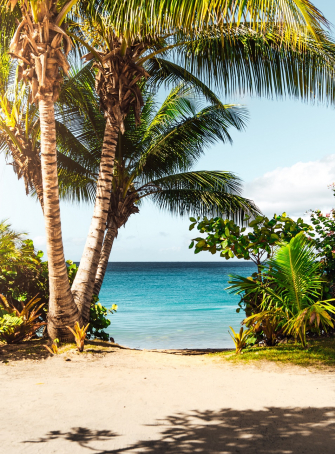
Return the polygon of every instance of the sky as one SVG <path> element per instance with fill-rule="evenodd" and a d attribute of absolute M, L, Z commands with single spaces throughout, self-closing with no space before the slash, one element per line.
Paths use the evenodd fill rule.
<path fill-rule="evenodd" d="M 198 162 L 194 170 L 224 170 L 234 172 L 244 181 L 244 196 L 254 200 L 264 214 L 271 216 L 275 213 L 287 212 L 291 217 L 304 216 L 307 220 L 306 212 L 311 209 L 320 209 L 326 212 L 335 205 L 332 192 L 327 186 L 335 181 L 335 111 L 333 107 L 319 106 L 311 106 L 295 100 L 272 100 L 262 98 L 238 97 L 226 101 L 248 107 L 250 117 L 245 132 L 230 130 L 233 140 L 233 146 L 219 144 L 212 146 Z M 206 252 L 195 255 L 188 247 L 194 234 L 188 230 L 189 222 L 188 217 L 180 218 L 160 210 L 149 201 L 144 201 L 139 214 L 132 215 L 125 228 L 121 228 L 113 248 L 110 260 L 115 262 L 164 261 L 220 261 L 218 254 L 213 256 Z M 7 219 L 17 231 L 25 232 L 32 238 L 37 249 L 45 250 L 44 222 L 40 207 L 34 199 L 26 196 L 23 183 L 16 178 L 11 167 L 6 164 L 4 157 L 0 155 L 0 219 Z M 79 261 L 83 250 L 93 211 L 93 205 L 62 202 L 61 209 L 64 246 L 66 259 Z M 335 24 L 335 4 L 329 0 L 314 0 L 314 4 L 322 11 L 329 21 Z"/>

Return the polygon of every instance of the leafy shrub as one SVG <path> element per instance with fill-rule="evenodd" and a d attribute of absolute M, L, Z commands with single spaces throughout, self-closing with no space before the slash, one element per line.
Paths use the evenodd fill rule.
<path fill-rule="evenodd" d="M 232 276 L 230 281 L 232 290 L 241 297 L 237 311 L 244 310 L 247 317 L 260 311 L 262 297 L 259 291 L 262 285 L 263 277 L 262 271 L 265 260 L 271 258 L 275 250 L 283 241 L 288 242 L 300 232 L 308 232 L 313 237 L 312 227 L 299 218 L 296 222 L 285 213 L 274 215 L 272 220 L 265 216 L 258 216 L 250 222 L 250 217 L 246 215 L 247 227 L 242 228 L 231 220 L 217 217 L 209 220 L 205 217 L 202 221 L 191 218 L 190 230 L 197 226 L 199 233 L 208 235 L 204 238 L 198 237 L 192 241 L 190 248 L 195 247 L 195 253 L 202 251 L 208 251 L 214 254 L 219 251 L 221 256 L 227 260 L 233 258 L 251 260 L 257 267 L 257 272 L 253 273 L 251 277 Z M 246 232 L 248 227 L 250 231 Z"/>
<path fill-rule="evenodd" d="M 262 323 L 267 319 L 273 324 L 273 335 L 277 334 L 276 329 L 281 325 L 284 333 L 292 336 L 306 346 L 306 332 L 311 331 L 321 332 L 320 330 L 327 331 L 328 327 L 334 328 L 331 314 L 335 314 L 335 307 L 327 301 L 322 301 L 323 284 L 324 280 L 322 276 L 321 264 L 317 260 L 317 253 L 302 231 L 288 243 L 278 248 L 273 257 L 267 261 L 267 268 L 263 270 L 263 282 L 258 285 L 258 290 L 262 297 L 261 313 L 248 317 L 244 322 L 249 325 L 255 322 Z"/>
<path fill-rule="evenodd" d="M 43 261 L 43 251 L 36 252 L 32 240 L 26 239 L 24 234 L 18 234 L 12 230 L 10 225 L 4 221 L 0 223 L 0 293 L 6 296 L 7 300 L 17 308 L 21 308 L 21 302 L 25 302 L 30 295 L 39 295 L 42 303 L 46 304 L 49 298 L 48 279 L 48 267 L 47 262 Z"/>
<path fill-rule="evenodd" d="M 198 231 L 202 234 L 208 234 L 205 238 L 199 237 L 192 240 L 189 248 L 195 247 L 195 254 L 204 251 L 208 251 L 214 254 L 219 251 L 221 256 L 227 260 L 235 257 L 239 259 L 251 260 L 257 265 L 259 274 L 261 270 L 262 261 L 272 256 L 277 246 L 284 241 L 288 241 L 302 231 L 306 232 L 310 232 L 314 229 L 300 218 L 296 221 L 288 217 L 285 212 L 281 215 L 274 215 L 272 220 L 265 216 L 258 216 L 247 224 L 251 231 L 246 232 L 247 227 L 242 228 L 233 221 L 228 219 L 224 219 L 217 217 L 209 220 L 205 217 L 202 221 L 191 218 L 190 230 L 197 226 Z M 245 216 L 246 221 L 250 220 L 250 216 Z M 313 237 L 313 232 L 309 234 Z"/>
<path fill-rule="evenodd" d="M 311 221 L 315 228 L 315 230 L 318 235 L 314 240 L 315 246 L 319 253 L 319 256 L 321 260 L 321 269 L 325 275 L 329 283 L 335 283 L 335 211 L 334 208 L 331 212 L 324 215 L 320 210 L 311 211 Z"/>
<path fill-rule="evenodd" d="M 117 311 L 118 307 L 117 305 L 113 304 L 111 309 L 105 308 L 99 301 L 98 297 L 95 294 L 93 297 L 93 301 L 90 308 L 90 326 L 87 333 L 87 338 L 98 338 L 107 341 L 109 340 L 109 335 L 104 331 L 111 323 L 107 317 L 108 313 L 112 314 Z"/>
<path fill-rule="evenodd" d="M 40 300 L 40 298 L 33 297 L 27 304 L 21 303 L 22 308 L 21 312 L 2 295 L 0 295 L 1 305 L 0 303 L 1 308 L 0 329 L 0 340 L 7 343 L 17 343 L 22 341 L 31 339 L 35 334 L 38 329 L 45 325 L 45 322 L 40 320 L 41 310 L 43 306 L 43 303 L 37 307 L 37 304 Z"/>
<path fill-rule="evenodd" d="M 48 308 L 49 293 L 48 276 L 48 265 L 47 261 L 43 261 L 43 252 L 35 250 L 32 240 L 26 239 L 25 234 L 21 234 L 14 232 L 9 224 L 4 221 L 0 223 L 0 294 L 5 295 L 6 299 L 11 306 L 17 309 L 22 309 L 22 304 L 27 301 L 29 295 L 38 295 L 43 307 L 39 312 L 40 322 L 45 321 Z M 99 303 L 99 299 L 94 294 L 92 301 L 90 312 L 90 325 L 87 334 L 89 338 L 99 338 L 105 340 L 109 339 L 108 333 L 104 331 L 111 323 L 107 317 L 108 313 L 113 314 L 117 308 L 115 304 L 110 311 Z M 78 266 L 72 261 L 68 259 L 67 264 L 67 270 L 70 284 L 72 284 L 78 270 Z M 9 314 L 6 316 L 7 324 L 11 316 Z"/>

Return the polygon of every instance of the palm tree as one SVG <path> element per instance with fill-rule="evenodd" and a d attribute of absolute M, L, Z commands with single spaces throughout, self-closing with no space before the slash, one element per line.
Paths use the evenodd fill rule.
<path fill-rule="evenodd" d="M 131 215 L 139 212 L 140 201 L 148 196 L 162 208 L 167 209 L 176 214 L 212 215 L 219 214 L 242 220 L 245 213 L 254 214 L 258 212 L 253 202 L 240 196 L 240 181 L 236 176 L 228 172 L 216 171 L 192 171 L 192 166 L 204 152 L 207 146 L 217 141 L 232 142 L 228 129 L 234 127 L 238 130 L 244 129 L 246 113 L 242 107 L 231 105 L 224 105 L 219 102 L 208 104 L 191 87 L 180 84 L 171 91 L 159 109 L 153 94 L 145 93 L 146 102 L 143 108 L 141 124 L 137 127 L 135 115 L 129 115 L 125 121 L 126 131 L 124 135 L 119 133 L 112 189 L 106 230 L 93 292 L 98 295 L 105 273 L 113 243 L 121 227 L 125 225 Z M 75 141 L 71 130 L 62 134 L 64 140 L 61 149 L 68 159 L 61 168 L 59 177 L 61 196 L 91 200 L 95 181 L 94 166 L 98 167 L 97 152 L 101 143 L 103 131 L 95 146 L 91 141 L 89 145 L 92 149 L 91 155 L 89 150 L 83 151 L 83 133 L 78 141 Z M 80 129 L 85 131 L 85 137 L 94 137 L 94 133 L 103 122 L 103 117 L 95 114 L 95 123 L 84 121 Z M 88 158 L 84 165 L 77 160 L 84 155 Z M 78 146 L 82 152 L 77 152 Z"/>
<path fill-rule="evenodd" d="M 70 338 L 66 325 L 73 326 L 75 322 L 81 319 L 78 309 L 74 301 L 69 284 L 64 256 L 61 226 L 58 185 L 56 138 L 54 103 L 58 97 L 63 77 L 62 73 L 68 74 L 69 65 L 66 58 L 72 47 L 71 41 L 64 30 L 64 20 L 73 3 L 71 1 L 63 5 L 55 0 L 49 1 L 43 0 L 39 2 L 31 1 L 17 3 L 19 0 L 10 0 L 10 4 L 12 11 L 19 6 L 21 13 L 21 20 L 15 32 L 10 45 L 9 52 L 12 57 L 18 60 L 18 78 L 23 80 L 30 87 L 30 102 L 35 103 L 39 110 L 40 136 L 40 153 L 43 190 L 43 203 L 49 271 L 50 296 L 49 301 L 48 330 L 50 338 L 57 338 L 66 340 Z"/>
<path fill-rule="evenodd" d="M 328 23 L 320 12 L 308 1 L 258 2 L 244 2 L 237 0 L 229 6 L 225 1 L 213 3 L 198 2 L 152 2 L 139 5 L 133 1 L 130 7 L 113 2 L 80 3 L 80 17 L 75 27 L 76 33 L 70 35 L 86 46 L 89 52 L 86 56 L 87 61 L 93 60 L 96 68 L 96 88 L 106 120 L 106 127 L 94 213 L 79 269 L 72 288 L 81 313 L 88 312 L 108 215 L 109 196 L 112 188 L 112 173 L 117 145 L 117 135 L 125 131 L 125 120 L 131 109 L 138 125 L 143 104 L 140 86 L 144 79 L 162 80 L 166 75 L 166 69 L 172 78 L 193 79 L 195 71 L 203 77 L 230 80 L 230 87 L 242 89 L 246 87 L 251 91 L 262 93 L 264 85 L 269 93 L 299 95 L 306 99 L 316 87 L 318 94 L 323 93 L 332 98 L 334 92 L 333 73 L 334 48 L 323 28 Z M 311 72 L 331 83 L 318 85 L 310 80 Z M 255 55 L 241 52 L 251 46 L 256 49 Z M 210 52 L 205 52 L 207 41 Z"/>

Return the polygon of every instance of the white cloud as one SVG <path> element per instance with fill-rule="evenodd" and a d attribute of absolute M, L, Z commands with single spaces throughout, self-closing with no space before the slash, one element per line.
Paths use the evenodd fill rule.
<path fill-rule="evenodd" d="M 314 209 L 329 210 L 335 203 L 332 191 L 327 186 L 335 181 L 335 153 L 316 161 L 304 162 L 299 162 L 290 167 L 280 167 L 270 172 L 265 173 L 262 177 L 257 178 L 250 182 L 245 184 L 244 195 L 249 198 L 254 200 L 264 214 L 271 216 L 275 213 L 279 214 L 285 211 L 291 216 L 300 216 L 310 209 Z"/>

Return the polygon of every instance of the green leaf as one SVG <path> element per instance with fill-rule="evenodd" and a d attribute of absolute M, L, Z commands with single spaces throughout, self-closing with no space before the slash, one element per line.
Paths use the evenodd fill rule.
<path fill-rule="evenodd" d="M 206 241 L 203 239 L 199 241 L 196 246 L 197 248 L 198 249 L 203 247 L 206 246 Z"/>
<path fill-rule="evenodd" d="M 216 245 L 214 244 L 209 250 L 213 256 L 216 252 Z"/>

